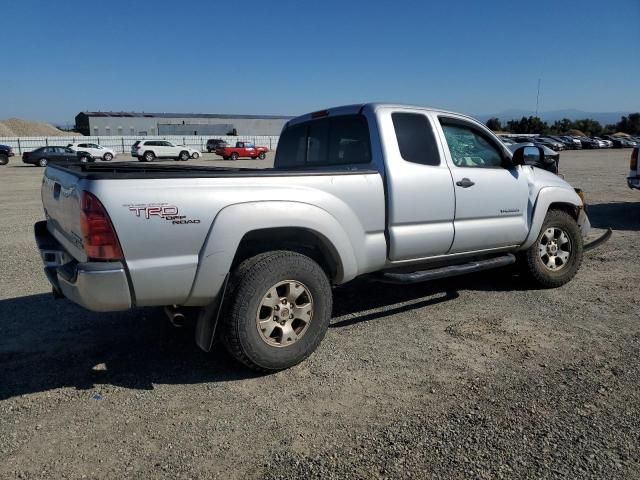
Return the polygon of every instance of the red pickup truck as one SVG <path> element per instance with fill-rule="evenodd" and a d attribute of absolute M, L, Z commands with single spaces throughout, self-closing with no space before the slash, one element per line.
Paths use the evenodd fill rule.
<path fill-rule="evenodd" d="M 220 146 L 216 147 L 215 152 L 217 155 L 223 157 L 224 161 L 229 159 L 234 160 L 243 157 L 248 157 L 254 159 L 258 158 L 262 160 L 266 158 L 266 154 L 268 151 L 268 147 L 256 147 L 253 143 L 240 141 L 236 143 L 235 147 L 229 146 Z"/>

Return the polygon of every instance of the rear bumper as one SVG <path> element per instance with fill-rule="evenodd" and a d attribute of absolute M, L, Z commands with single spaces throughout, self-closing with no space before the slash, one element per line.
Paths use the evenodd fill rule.
<path fill-rule="evenodd" d="M 56 296 L 63 296 L 86 309 L 99 312 L 127 310 L 133 306 L 129 285 L 125 268 L 121 262 L 91 262 L 79 263 L 72 259 L 57 240 L 47 230 L 46 221 L 36 222 L 34 227 L 37 246 L 43 260 L 45 273 L 51 285 Z"/>

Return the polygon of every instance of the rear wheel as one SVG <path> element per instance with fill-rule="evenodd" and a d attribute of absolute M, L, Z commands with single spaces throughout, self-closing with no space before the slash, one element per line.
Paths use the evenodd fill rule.
<path fill-rule="evenodd" d="M 581 265 L 583 254 L 583 241 L 581 232 L 574 218 L 566 212 L 559 210 L 550 210 L 547 214 L 536 242 L 525 252 L 525 268 L 531 279 L 539 285 L 546 288 L 554 288 L 566 284 L 575 276 Z"/>
<path fill-rule="evenodd" d="M 197 152 L 194 152 L 191 156 L 192 159 L 198 159 L 200 156 L 201 155 Z"/>
<path fill-rule="evenodd" d="M 180 152 L 178 160 L 183 161 L 187 161 L 190 157 L 190 156 L 189 152 L 185 151 L 181 151 L 183 152 Z"/>
<path fill-rule="evenodd" d="M 88 163 L 89 161 L 89 157 L 85 155 L 81 155 L 79 158 L 79 161 L 82 163 Z"/>
<path fill-rule="evenodd" d="M 222 317 L 223 337 L 227 350 L 238 360 L 254 370 L 265 372 L 275 371 L 291 367 L 306 359 L 318 346 L 326 334 L 331 314 L 332 294 L 330 283 L 325 273 L 317 263 L 305 255 L 287 251 L 276 251 L 258 255 L 243 262 L 234 273 L 230 283 L 229 304 Z"/>
<path fill-rule="evenodd" d="M 38 161 L 38 165 L 41 167 L 46 167 L 48 164 L 48 159 L 46 158 L 40 158 Z"/>
<path fill-rule="evenodd" d="M 230 156 L 230 159 L 234 161 L 237 160 L 238 160 L 239 156 L 237 152 L 232 152 Z"/>
<path fill-rule="evenodd" d="M 0 154 L 0 165 L 5 165 L 7 164 L 9 160 L 8 156 L 4 154 Z"/>
<path fill-rule="evenodd" d="M 155 155 L 154 152 L 150 151 L 148 151 L 144 153 L 143 157 L 144 161 L 149 162 L 153 161 L 155 159 Z"/>

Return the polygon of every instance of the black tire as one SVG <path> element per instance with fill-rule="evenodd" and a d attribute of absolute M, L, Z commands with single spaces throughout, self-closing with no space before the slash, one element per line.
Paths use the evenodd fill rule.
<path fill-rule="evenodd" d="M 80 155 L 79 158 L 80 163 L 89 163 L 90 159 L 91 158 L 85 155 Z"/>
<path fill-rule="evenodd" d="M 44 168 L 45 167 L 48 165 L 48 159 L 46 158 L 40 158 L 37 163 L 38 165 L 39 166 Z"/>
<path fill-rule="evenodd" d="M 189 152 L 185 151 L 181 151 L 179 155 L 178 160 L 182 161 L 186 161 L 189 160 L 190 156 Z"/>
<path fill-rule="evenodd" d="M 103 161 L 111 161 L 113 159 L 113 155 L 110 153 L 105 153 L 103 157 Z"/>
<path fill-rule="evenodd" d="M 229 286 L 229 294 L 222 322 L 222 338 L 227 349 L 234 358 L 250 368 L 262 372 L 273 372 L 291 367 L 303 361 L 318 347 L 327 332 L 332 310 L 332 292 L 330 283 L 325 273 L 317 263 L 305 255 L 288 251 L 274 251 L 255 256 L 243 262 L 233 273 Z M 313 299 L 313 313 L 305 333 L 291 345 L 281 346 L 270 346 L 263 338 L 257 327 L 257 315 L 264 296 L 273 286 L 285 280 L 298 281 L 308 288 Z"/>
<path fill-rule="evenodd" d="M 197 152 L 194 152 L 191 156 L 192 159 L 198 159 L 200 156 L 201 155 Z"/>
<path fill-rule="evenodd" d="M 9 158 L 8 156 L 4 154 L 0 154 L 0 165 L 4 165 L 8 164 Z"/>
<path fill-rule="evenodd" d="M 237 152 L 232 152 L 230 156 L 230 159 L 234 161 L 238 160 L 239 156 Z"/>
<path fill-rule="evenodd" d="M 539 234 L 534 244 L 524 253 L 524 268 L 530 279 L 539 286 L 546 288 L 554 288 L 559 287 L 567 283 L 575 276 L 581 265 L 583 256 L 583 241 L 581 232 L 575 219 L 565 211 L 557 210 L 550 210 L 546 216 Z M 541 242 L 546 232 L 554 229 L 558 229 L 565 233 L 570 243 L 570 253 L 566 262 L 555 271 L 546 266 L 541 255 Z"/>
<path fill-rule="evenodd" d="M 222 160 L 229 160 L 229 158 L 230 157 L 226 156 L 221 157 L 224 159 Z"/>
<path fill-rule="evenodd" d="M 143 161 L 147 162 L 151 162 L 152 161 L 156 158 L 154 152 L 150 151 L 146 151 L 143 156 Z"/>
<path fill-rule="evenodd" d="M 266 157 L 266 156 L 265 152 L 260 152 L 258 156 L 258 157 L 260 160 L 264 160 Z"/>

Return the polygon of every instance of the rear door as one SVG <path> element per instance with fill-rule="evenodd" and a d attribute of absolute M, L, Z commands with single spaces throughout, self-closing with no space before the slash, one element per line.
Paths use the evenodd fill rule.
<path fill-rule="evenodd" d="M 444 158 L 442 147 L 438 141 L 434 124 L 435 117 L 426 111 L 390 107 L 379 110 L 378 114 L 386 163 L 387 209 L 389 245 L 388 257 L 393 262 L 438 256 L 448 253 L 454 238 L 454 226 L 455 198 L 451 174 Z"/>
<path fill-rule="evenodd" d="M 50 163 L 66 163 L 66 159 L 64 154 L 64 150 L 60 147 L 47 147 L 46 155 Z"/>
<path fill-rule="evenodd" d="M 79 156 L 78 158 L 77 152 L 69 148 L 64 148 L 58 147 L 61 151 L 61 155 L 64 159 L 65 162 L 73 162 L 78 161 Z"/>
<path fill-rule="evenodd" d="M 527 171 L 530 167 L 509 167 L 505 160 L 509 156 L 502 144 L 482 127 L 463 117 L 440 115 L 439 120 L 440 129 L 439 133 L 446 148 L 446 159 L 452 174 L 455 191 L 455 237 L 449 253 L 457 253 L 490 249 L 518 245 L 524 241 L 528 233 L 529 188 Z"/>

